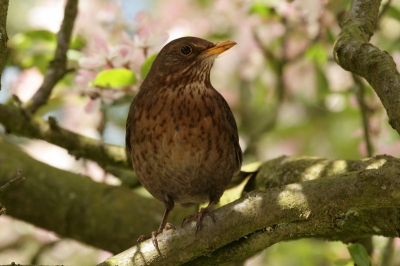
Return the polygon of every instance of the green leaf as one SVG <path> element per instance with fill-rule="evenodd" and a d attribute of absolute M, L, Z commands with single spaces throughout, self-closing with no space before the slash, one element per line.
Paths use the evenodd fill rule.
<path fill-rule="evenodd" d="M 136 77 L 135 73 L 130 70 L 123 68 L 119 68 L 117 69 L 110 69 L 104 70 L 97 74 L 97 75 L 94 81 L 93 80 L 93 85 L 102 87 L 117 88 L 125 87 L 133 85 L 136 83 Z"/>
<path fill-rule="evenodd" d="M 24 33 L 26 37 L 31 39 L 35 41 L 42 41 L 55 42 L 56 40 L 56 35 L 53 33 L 47 30 L 31 30 L 33 31 L 28 31 Z"/>
<path fill-rule="evenodd" d="M 82 59 L 83 55 L 82 52 L 72 49 L 69 49 L 67 52 L 67 56 L 68 60 L 73 60 L 78 61 L 81 57 Z"/>
<path fill-rule="evenodd" d="M 41 117 L 51 112 L 59 109 L 62 108 L 63 104 L 65 104 L 65 99 L 62 97 L 52 97 L 51 99 L 47 101 L 47 103 L 38 109 L 35 113 L 36 116 Z"/>
<path fill-rule="evenodd" d="M 36 31 L 30 31 L 23 33 L 19 33 L 13 36 L 10 41 L 11 46 L 19 52 L 24 51 L 35 51 L 35 49 L 39 51 L 46 50 L 53 50 L 56 46 L 56 38 L 54 34 L 48 31 L 42 30 Z"/>
<path fill-rule="evenodd" d="M 388 8 L 386 12 L 387 16 L 388 16 L 398 21 L 400 21 L 400 11 L 396 8 L 394 6 L 390 5 L 389 7 L 388 5 Z"/>
<path fill-rule="evenodd" d="M 43 74 L 48 67 L 49 62 L 54 58 L 54 50 L 56 47 L 56 35 L 50 31 L 42 30 L 35 30 L 22 33 L 17 33 L 10 39 L 9 46 L 16 52 L 12 58 L 13 64 L 24 69 L 34 66 L 38 67 Z"/>
<path fill-rule="evenodd" d="M 359 244 L 354 244 L 347 247 L 351 256 L 355 263 L 359 266 L 370 266 L 372 265 L 371 260 L 366 250 L 363 245 Z"/>
<path fill-rule="evenodd" d="M 154 61 L 157 56 L 157 54 L 156 54 L 149 56 L 145 61 L 141 67 L 141 76 L 143 80 L 144 80 L 150 70 L 151 67 Z"/>
<path fill-rule="evenodd" d="M 328 57 L 327 50 L 322 44 L 316 43 L 308 48 L 305 54 L 307 58 L 311 59 L 312 60 L 318 64 L 321 65 L 325 64 L 328 60 L 329 59 Z"/>
<path fill-rule="evenodd" d="M 269 7 L 262 3 L 254 3 L 252 7 L 250 9 L 250 14 L 255 14 L 259 15 L 263 17 L 268 17 L 270 15 L 271 11 Z"/>
<path fill-rule="evenodd" d="M 334 43 L 336 40 L 336 36 L 332 31 L 332 30 L 328 28 L 329 29 L 326 29 L 327 38 L 330 43 L 333 44 L 334 44 Z"/>
<path fill-rule="evenodd" d="M 86 43 L 86 41 L 82 36 L 78 35 L 76 37 L 71 40 L 69 47 L 71 49 L 80 50 L 85 47 Z"/>
<path fill-rule="evenodd" d="M 329 83 L 325 73 L 321 67 L 316 62 L 315 65 L 315 70 L 316 80 L 316 84 L 318 91 L 318 97 L 320 100 L 324 100 L 326 96 L 330 93 L 329 87 Z"/>

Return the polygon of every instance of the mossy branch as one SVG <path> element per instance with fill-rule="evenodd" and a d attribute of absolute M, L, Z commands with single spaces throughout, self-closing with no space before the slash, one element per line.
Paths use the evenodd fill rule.
<path fill-rule="evenodd" d="M 246 258 L 274 244 L 282 241 L 308 237 L 317 237 L 329 240 L 341 240 L 346 242 L 371 235 L 398 236 L 400 229 L 400 222 L 398 210 L 400 206 L 400 167 L 400 160 L 387 156 L 381 156 L 371 159 L 359 161 L 331 161 L 320 158 L 307 158 L 283 157 L 264 163 L 255 177 L 256 188 L 260 189 L 270 182 L 264 180 L 281 180 L 280 184 L 284 180 L 311 179 L 303 182 L 249 192 L 239 199 L 216 210 L 215 212 L 216 224 L 206 217 L 204 226 L 196 237 L 193 223 L 181 228 L 165 232 L 157 237 L 162 254 L 158 254 L 150 241 L 143 242 L 139 249 L 135 246 L 107 260 L 99 265 L 179 265 L 185 263 L 189 265 L 215 265 L 224 262 Z M 333 175 L 324 177 L 323 173 L 336 173 Z M 297 166 L 302 163 L 304 167 L 299 171 Z"/>
<path fill-rule="evenodd" d="M 90 245 L 116 253 L 130 247 L 136 243 L 136 239 L 142 234 L 151 232 L 154 228 L 158 227 L 163 210 L 163 205 L 151 197 L 140 196 L 129 188 L 125 186 L 112 186 L 102 183 L 95 182 L 88 177 L 55 168 L 34 159 L 15 146 L 7 142 L 0 137 L 0 187 L 16 176 L 17 169 L 22 169 L 26 180 L 5 193 L 1 196 L 1 203 L 7 206 L 7 214 L 13 217 L 57 233 L 61 237 L 72 238 Z M 180 222 L 187 213 L 195 211 L 195 207 L 187 209 L 177 206 L 171 216 L 171 222 Z"/>
<path fill-rule="evenodd" d="M 126 168 L 130 170 L 132 169 L 126 155 L 125 149 L 123 147 L 107 144 L 101 141 L 80 135 L 59 127 L 54 118 L 49 118 L 49 121 L 46 121 L 25 111 L 16 106 L 0 104 L 0 122 L 5 128 L 8 133 L 31 138 L 41 139 L 66 149 L 69 153 L 77 158 L 86 158 L 95 161 L 101 166 L 105 168 L 109 166 Z"/>
<path fill-rule="evenodd" d="M 391 126 L 400 133 L 400 101 L 394 100 L 400 98 L 400 75 L 391 56 L 386 52 L 369 43 L 369 41 L 373 33 L 377 21 L 380 3 L 382 1 L 376 0 L 354 0 L 349 11 L 346 19 L 342 24 L 342 30 L 335 44 L 333 53 L 336 62 L 343 68 L 365 78 L 376 92 L 387 112 Z"/>
<path fill-rule="evenodd" d="M 134 247 L 102 264 L 111 265 L 116 261 L 121 265 L 132 265 L 121 263 L 127 260 L 138 265 L 163 263 L 170 264 L 190 262 L 205 265 L 213 265 L 222 261 L 245 258 L 279 241 L 308 237 L 318 237 L 330 240 L 341 240 L 346 242 L 370 235 L 379 235 L 396 237 L 400 231 L 400 222 L 398 210 L 400 206 L 400 160 L 389 156 L 379 156 L 368 159 L 351 161 L 306 157 L 282 157 L 263 163 L 258 170 L 246 173 L 253 176 L 245 187 L 246 191 L 257 190 L 248 193 L 238 200 L 215 210 L 216 224 L 206 217 L 204 221 L 204 226 L 198 234 L 194 235 L 194 223 L 189 223 L 183 228 L 166 232 L 158 236 L 162 257 L 156 251 L 150 242 L 143 242 L 140 252 Z M 36 161 L 12 145 L 0 140 L 0 183 L 6 183 L 15 173 L 16 169 L 23 169 L 26 181 L 4 195 L 1 202 L 7 205 L 8 213 L 14 217 L 55 232 L 63 237 L 73 238 L 83 242 L 115 253 L 135 245 L 136 238 L 157 228 L 163 212 L 162 204 L 151 198 L 140 196 L 124 186 L 116 187 L 94 182 L 86 177 L 57 169 Z M 183 209 L 176 206 L 169 221 L 176 224 L 186 215 L 192 213 L 195 209 Z M 51 212 L 52 219 L 42 219 Z M 181 255 L 177 257 L 177 249 Z"/>

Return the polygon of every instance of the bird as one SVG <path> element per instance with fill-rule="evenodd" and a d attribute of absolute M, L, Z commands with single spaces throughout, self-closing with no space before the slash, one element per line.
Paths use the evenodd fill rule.
<path fill-rule="evenodd" d="M 193 214 L 186 216 L 182 222 L 181 226 L 192 219 L 196 219 L 196 235 L 202 226 L 202 219 L 207 213 L 215 223 L 212 207 L 218 203 L 233 176 L 240 171 L 243 157 L 239 141 L 237 125 L 233 114 L 226 100 L 212 85 L 210 79 L 210 71 L 217 56 L 237 44 L 233 41 L 212 42 L 196 37 L 182 37 L 169 42 L 159 52 L 130 106 L 126 124 L 126 151 L 130 155 L 133 168 L 141 184 L 150 194 L 164 205 L 165 211 L 159 228 L 149 236 L 141 235 L 137 241 L 139 243 L 150 238 L 159 252 L 157 235 L 168 229 L 176 227 L 166 221 L 176 202 L 183 205 L 208 202 L 208 206 Z"/>

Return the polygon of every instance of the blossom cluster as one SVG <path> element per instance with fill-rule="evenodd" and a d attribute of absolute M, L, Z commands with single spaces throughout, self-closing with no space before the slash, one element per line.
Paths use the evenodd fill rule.
<path fill-rule="evenodd" d="M 94 35 L 89 41 L 83 55 L 79 60 L 79 68 L 74 80 L 78 88 L 83 95 L 89 96 L 89 101 L 86 107 L 87 111 L 92 112 L 98 110 L 103 102 L 105 104 L 110 104 L 126 95 L 127 93 L 136 92 L 144 78 L 143 67 L 144 63 L 166 42 L 168 35 L 163 29 L 148 13 L 141 12 L 136 15 L 134 24 L 125 28 L 117 28 L 118 34 L 114 31 L 103 34 Z M 110 76 L 105 76 L 105 79 L 100 80 L 101 73 L 111 73 Z M 108 70 L 122 70 L 130 70 L 128 71 L 111 72 Z"/>

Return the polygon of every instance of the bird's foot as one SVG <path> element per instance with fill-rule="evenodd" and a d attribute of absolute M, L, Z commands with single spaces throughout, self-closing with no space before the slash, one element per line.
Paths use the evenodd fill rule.
<path fill-rule="evenodd" d="M 199 212 L 186 216 L 183 220 L 181 224 L 181 227 L 183 227 L 185 223 L 193 219 L 197 218 L 196 229 L 196 234 L 201 229 L 202 225 L 202 220 L 205 214 L 209 214 L 215 224 L 215 220 L 214 215 L 210 207 L 211 206 L 209 206 L 205 208 L 201 208 L 201 209 Z"/>
<path fill-rule="evenodd" d="M 159 249 L 158 244 L 157 235 L 160 234 L 165 231 L 172 229 L 176 229 L 176 227 L 170 223 L 166 223 L 165 227 L 157 231 L 153 231 L 151 235 L 152 236 L 148 236 L 142 235 L 137 239 L 137 245 L 138 245 L 142 242 L 151 238 L 152 239 L 152 243 L 159 253 L 161 253 Z"/>

